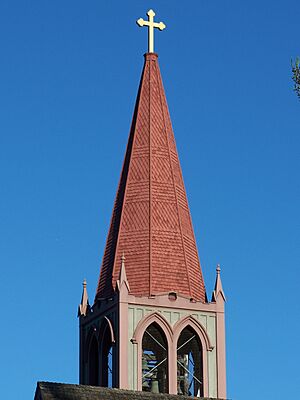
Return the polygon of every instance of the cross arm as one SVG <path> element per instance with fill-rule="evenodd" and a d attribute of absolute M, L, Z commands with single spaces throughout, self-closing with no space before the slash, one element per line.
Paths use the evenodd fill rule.
<path fill-rule="evenodd" d="M 150 24 L 146 22 L 148 21 L 146 21 L 142 18 L 139 18 L 136 22 L 138 25 L 142 27 L 142 26 L 146 25 L 146 26 Z"/>

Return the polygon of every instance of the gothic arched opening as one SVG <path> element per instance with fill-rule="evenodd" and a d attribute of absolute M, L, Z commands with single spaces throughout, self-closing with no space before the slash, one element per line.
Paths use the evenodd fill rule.
<path fill-rule="evenodd" d="M 168 345 L 166 337 L 163 331 L 158 324 L 154 322 L 148 326 L 144 333 L 142 341 L 142 390 L 144 391 L 160 393 L 168 393 Z"/>
<path fill-rule="evenodd" d="M 94 386 L 98 386 L 99 382 L 99 350 L 97 338 L 93 334 L 90 344 L 89 348 L 88 363 L 88 384 Z"/>
<path fill-rule="evenodd" d="M 177 345 L 177 393 L 181 395 L 197 397 L 203 397 L 203 352 L 201 342 L 196 332 L 188 325 L 181 333 Z"/>
<path fill-rule="evenodd" d="M 104 387 L 111 387 L 115 386 L 114 383 L 114 354 L 114 348 L 110 328 L 108 324 L 107 320 L 104 320 L 101 326 L 100 333 L 100 364 L 101 368 L 100 379 L 100 385 Z"/>

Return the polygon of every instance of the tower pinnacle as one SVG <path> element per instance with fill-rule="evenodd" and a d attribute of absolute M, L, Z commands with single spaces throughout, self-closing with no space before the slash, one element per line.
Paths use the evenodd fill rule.
<path fill-rule="evenodd" d="M 85 316 L 87 312 L 89 305 L 88 295 L 87 290 L 87 284 L 86 279 L 84 279 L 83 284 L 83 289 L 81 302 L 78 309 L 78 315 L 81 316 Z"/>

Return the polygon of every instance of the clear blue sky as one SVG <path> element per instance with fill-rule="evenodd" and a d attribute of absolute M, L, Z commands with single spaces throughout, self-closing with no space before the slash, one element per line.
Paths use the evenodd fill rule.
<path fill-rule="evenodd" d="M 292 89 L 290 59 L 300 54 L 300 0 L 207 1 L 99 1 L 1 0 L 0 7 L 0 199 L 1 330 L 0 386 L 2 399 L 33 399 L 36 380 L 78 383 L 78 322 L 76 317 L 83 278 L 87 278 L 89 295 L 93 298 L 141 72 L 147 44 L 146 29 L 137 28 L 135 21 L 151 7 L 157 12 L 157 19 L 166 22 L 167 30 L 156 34 L 156 44 L 194 224 L 203 271 L 209 296 L 213 288 L 216 264 L 221 263 L 223 284 L 227 298 L 227 346 L 228 398 L 250 400 L 297 398 L 300 390 L 299 368 L 300 348 L 299 264 L 300 256 L 299 176 L 300 164 L 300 103 Z"/>

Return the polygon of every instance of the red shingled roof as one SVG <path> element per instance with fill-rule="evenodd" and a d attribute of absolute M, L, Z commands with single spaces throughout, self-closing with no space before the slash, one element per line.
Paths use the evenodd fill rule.
<path fill-rule="evenodd" d="M 138 296 L 174 292 L 205 302 L 205 289 L 188 205 L 172 127 L 156 54 L 149 52 L 146 56 L 124 162 L 114 207 L 95 299 L 110 296 L 115 289 L 116 281 L 119 277 L 122 252 L 126 258 L 125 267 L 131 293 Z"/>

